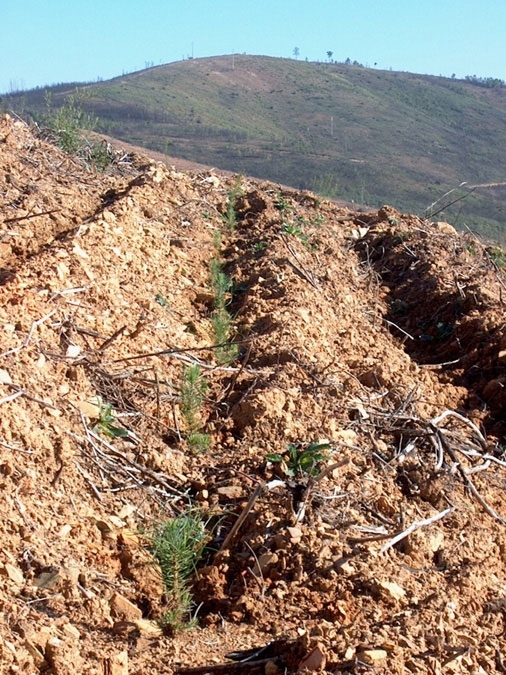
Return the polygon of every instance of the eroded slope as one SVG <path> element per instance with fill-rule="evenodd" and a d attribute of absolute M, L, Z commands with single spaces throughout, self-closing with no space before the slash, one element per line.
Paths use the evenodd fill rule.
<path fill-rule="evenodd" d="M 443 672 L 500 672 L 504 651 L 504 453 L 504 276 L 479 241 L 388 208 L 368 216 L 341 209 L 308 193 L 289 192 L 271 184 L 241 179 L 233 232 L 226 225 L 227 205 L 239 179 L 207 173 L 179 173 L 160 164 L 135 160 L 104 176 L 94 176 L 36 137 L 21 123 L 4 118 L 0 129 L 1 251 L 0 322 L 1 592 L 0 659 L 5 672 L 100 673 L 172 673 L 178 668 L 224 662 L 226 653 L 278 640 L 280 667 L 293 672 L 302 664 L 332 672 Z M 194 584 L 200 626 L 191 633 L 163 634 L 156 624 L 168 606 L 160 576 L 142 535 L 158 517 L 171 517 L 196 504 L 218 527 Z M 239 352 L 232 364 L 218 365 L 214 345 L 209 261 L 219 258 L 233 285 L 227 294 Z M 180 394 L 183 368 L 198 362 L 210 386 L 200 415 L 212 445 L 206 454 L 189 451 Z M 265 460 L 269 453 L 284 453 L 289 443 L 305 446 L 324 438 L 333 448 L 317 479 L 294 476 Z M 94 431 L 99 413 L 97 397 L 110 404 L 131 437 L 107 439 Z M 225 541 L 241 512 L 245 517 L 231 541 Z M 392 542 L 412 525 L 412 533 Z"/>

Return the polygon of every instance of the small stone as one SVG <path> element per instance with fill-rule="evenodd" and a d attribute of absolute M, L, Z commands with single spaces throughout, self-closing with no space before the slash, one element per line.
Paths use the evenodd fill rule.
<path fill-rule="evenodd" d="M 120 518 L 114 515 L 110 515 L 109 518 L 110 521 L 116 528 L 121 529 L 125 527 L 126 526 L 126 522 Z"/>
<path fill-rule="evenodd" d="M 383 581 L 385 582 L 379 582 L 379 586 L 389 594 L 394 599 L 398 600 L 405 596 L 405 592 L 403 588 L 398 585 L 397 583 L 393 582 Z"/>
<path fill-rule="evenodd" d="M 224 486 L 217 488 L 217 494 L 221 496 L 225 497 L 229 499 L 240 499 L 243 495 L 243 488 L 239 485 L 231 485 L 229 486 Z"/>
<path fill-rule="evenodd" d="M 77 404 L 78 409 L 87 417 L 90 419 L 99 419 L 101 412 L 101 406 L 96 399 L 92 401 L 83 400 L 85 401 L 78 401 Z"/>
<path fill-rule="evenodd" d="M 318 644 L 310 653 L 303 658 L 299 664 L 298 669 L 300 671 L 313 671 L 324 670 L 326 663 L 326 658 L 321 645 Z"/>
<path fill-rule="evenodd" d="M 47 665 L 45 658 L 41 650 L 30 640 L 26 639 L 24 642 L 24 646 L 32 658 L 36 667 L 41 670 L 43 665 Z"/>
<path fill-rule="evenodd" d="M 89 259 L 89 256 L 87 252 L 78 245 L 78 244 L 74 243 L 73 252 L 74 254 L 83 259 Z"/>
<path fill-rule="evenodd" d="M 299 528 L 295 527 L 287 527 L 287 532 L 290 538 L 290 542 L 293 544 L 299 543 L 302 537 L 302 532 Z"/>
<path fill-rule="evenodd" d="M 78 345 L 70 344 L 67 348 L 66 353 L 66 357 L 71 358 L 76 358 L 81 352 L 81 347 Z"/>
<path fill-rule="evenodd" d="M 139 607 L 117 592 L 114 593 L 109 602 L 112 614 L 117 617 L 126 621 L 135 621 L 142 618 L 142 612 Z"/>
<path fill-rule="evenodd" d="M 349 558 L 343 557 L 333 560 L 333 566 L 336 571 L 342 574 L 347 575 L 351 575 L 356 571 L 354 566 L 349 562 Z"/>
<path fill-rule="evenodd" d="M 253 574 L 257 575 L 261 572 L 263 573 L 271 566 L 275 564 L 279 561 L 279 557 L 276 553 L 272 552 L 267 552 L 258 557 L 258 562 L 255 566 L 253 570 Z"/>
<path fill-rule="evenodd" d="M 145 635 L 149 637 L 159 637 L 163 635 L 163 631 L 156 622 L 145 619 L 138 619 L 133 622 L 138 629 L 140 633 Z"/>
<path fill-rule="evenodd" d="M 444 545 L 444 534 L 442 530 L 438 530 L 430 534 L 432 535 L 428 536 L 428 543 L 430 550 L 434 553 L 443 549 Z"/>
<path fill-rule="evenodd" d="M 388 654 L 385 650 L 381 649 L 366 649 L 357 653 L 358 660 L 362 661 L 368 664 L 373 665 L 380 661 L 387 659 Z"/>
<path fill-rule="evenodd" d="M 8 372 L 0 367 L 0 384 L 12 384 L 12 380 Z"/>
<path fill-rule="evenodd" d="M 5 567 L 5 571 L 7 575 L 13 582 L 19 586 L 22 586 L 24 583 L 24 577 L 22 571 L 17 567 L 6 562 Z"/>
<path fill-rule="evenodd" d="M 109 656 L 102 659 L 102 671 L 103 675 L 128 675 L 129 668 L 128 665 L 128 655 L 127 651 L 123 651 L 111 656 Z"/>
<path fill-rule="evenodd" d="M 335 435 L 338 440 L 343 443 L 349 446 L 357 445 L 358 439 L 358 435 L 354 430 L 350 429 L 343 429 L 338 431 Z"/>
<path fill-rule="evenodd" d="M 440 232 L 457 236 L 457 232 L 455 228 L 450 224 L 444 221 L 440 221 L 436 223 L 435 222 L 436 227 Z"/>
<path fill-rule="evenodd" d="M 347 661 L 351 661 L 355 656 L 355 650 L 352 648 L 354 647 L 348 646 L 344 655 L 344 660 Z"/>
<path fill-rule="evenodd" d="M 64 634 L 72 639 L 78 640 L 81 636 L 80 631 L 73 625 L 69 623 L 65 623 L 61 629 L 61 630 Z"/>
<path fill-rule="evenodd" d="M 69 524 L 64 524 L 60 529 L 57 535 L 61 538 L 66 538 L 70 533 L 72 530 L 72 526 Z"/>
<path fill-rule="evenodd" d="M 116 514 L 118 518 L 123 519 L 125 519 L 135 513 L 137 509 L 134 505 L 130 504 L 125 504 L 120 511 Z"/>

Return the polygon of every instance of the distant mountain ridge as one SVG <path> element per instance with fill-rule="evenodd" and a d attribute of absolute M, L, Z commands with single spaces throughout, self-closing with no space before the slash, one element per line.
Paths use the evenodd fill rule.
<path fill-rule="evenodd" d="M 270 180 L 375 207 L 390 203 L 400 210 L 423 214 L 431 204 L 435 204 L 427 214 L 481 232 L 491 238 L 506 241 L 506 158 L 506 88 L 500 80 L 470 77 L 465 80 L 372 69 L 345 63 L 317 63 L 260 56 L 232 55 L 182 61 L 151 68 L 102 82 L 82 85 L 83 107 L 99 119 L 97 130 L 119 139 L 191 161 Z M 40 89 L 3 96 L 2 107 L 39 118 L 45 108 L 44 90 Z M 54 105 L 59 105 L 73 88 L 62 85 L 50 89 Z M 456 202 L 437 214 L 442 205 Z"/>

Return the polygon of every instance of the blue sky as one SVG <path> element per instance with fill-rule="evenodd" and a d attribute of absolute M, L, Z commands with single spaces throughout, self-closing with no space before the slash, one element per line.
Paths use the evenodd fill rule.
<path fill-rule="evenodd" d="M 300 52 L 299 59 L 327 60 L 327 51 L 333 51 L 333 59 L 343 61 L 348 57 L 370 67 L 459 77 L 474 75 L 506 79 L 506 0 L 500 0 L 191 0 L 21 0 L 4 0 L 0 27 L 0 93 L 63 82 L 106 79 L 146 67 L 176 61 L 190 56 L 199 57 L 235 53 L 259 54 L 292 58 L 296 46 Z"/>

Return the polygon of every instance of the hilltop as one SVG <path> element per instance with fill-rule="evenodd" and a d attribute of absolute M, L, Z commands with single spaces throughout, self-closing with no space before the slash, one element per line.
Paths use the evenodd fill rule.
<path fill-rule="evenodd" d="M 469 228 L 496 240 L 504 240 L 504 204 L 506 197 L 503 148 L 506 143 L 506 88 L 498 81 L 464 80 L 377 70 L 341 63 L 312 63 L 258 56 L 237 55 L 180 61 L 82 87 L 84 107 L 99 118 L 97 130 L 133 144 L 210 166 L 264 179 L 377 208 L 386 203 L 395 203 L 399 209 L 422 215 L 437 201 L 432 213 L 446 206 L 440 216 L 462 229 Z M 5 96 L 2 107 L 39 118 L 45 109 L 45 89 Z M 51 89 L 53 106 L 59 106 L 75 85 L 62 85 Z M 448 198 L 438 201 L 448 190 L 454 190 Z"/>
<path fill-rule="evenodd" d="M 309 671 L 332 673 L 491 673 L 504 671 L 505 384 L 504 252 L 450 226 L 384 207 L 367 214 L 339 206 L 308 191 L 283 189 L 279 184 L 211 171 L 184 172 L 117 148 L 107 172 L 98 175 L 41 138 L 36 129 L 4 115 L 0 122 L 0 499 L 0 662 L 2 672 L 62 675 L 240 674 Z M 175 618 L 186 619 L 179 565 L 159 565 L 151 537 L 159 524 L 189 523 L 184 518 L 198 518 L 190 540 L 190 593 L 194 630 L 182 631 Z M 219 340 L 216 319 L 230 319 Z M 208 545 L 199 560 L 196 554 L 199 540 Z"/>

